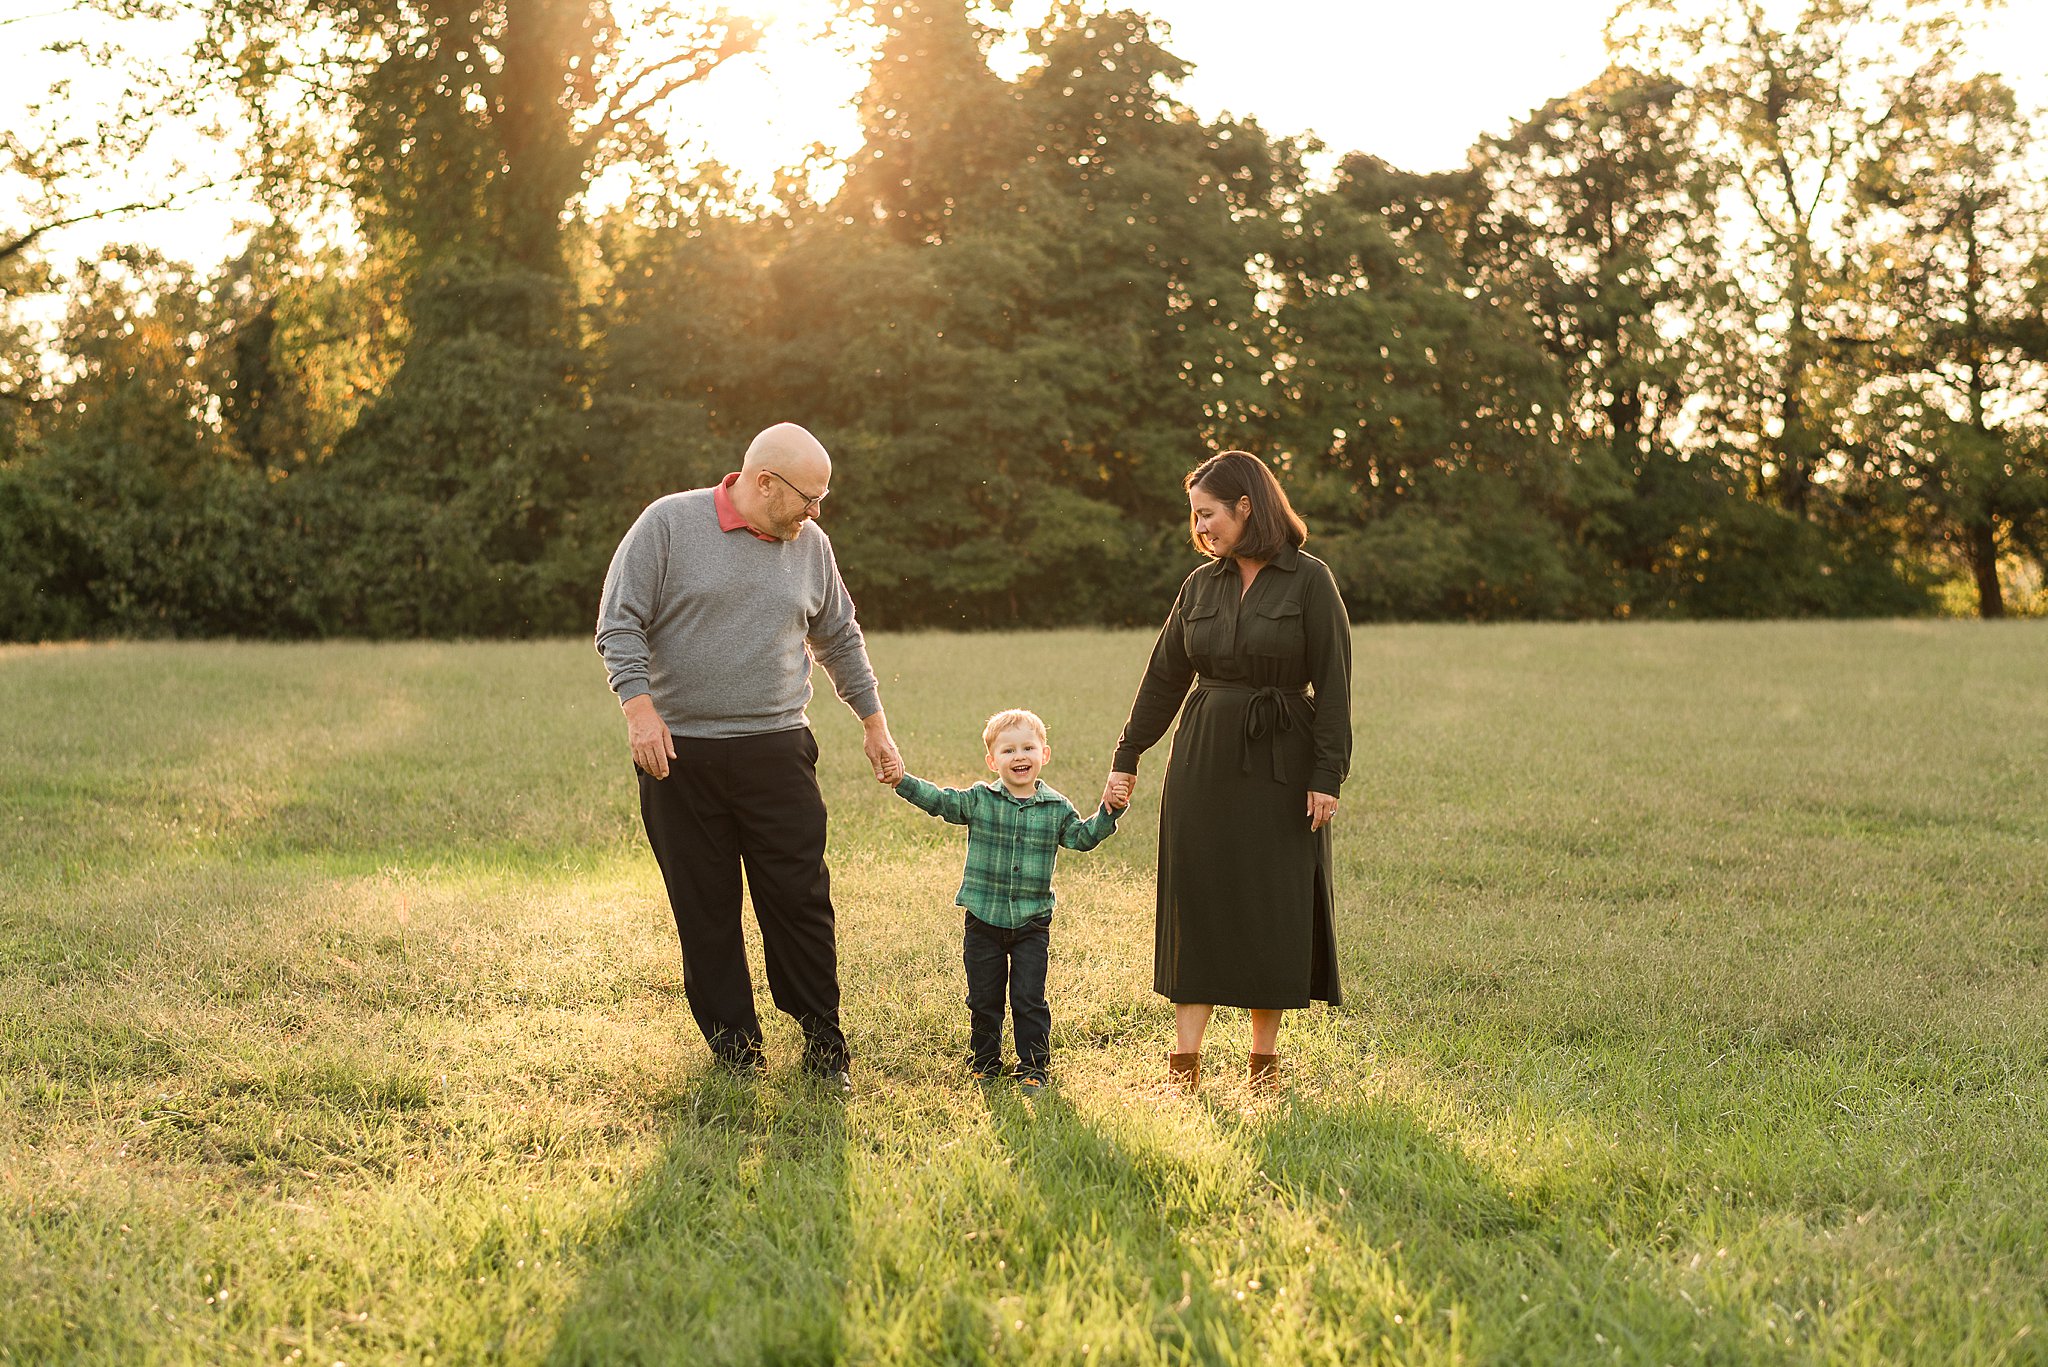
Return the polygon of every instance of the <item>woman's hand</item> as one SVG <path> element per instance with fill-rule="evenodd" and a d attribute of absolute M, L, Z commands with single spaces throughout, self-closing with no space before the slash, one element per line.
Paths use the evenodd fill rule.
<path fill-rule="evenodd" d="M 1311 791 L 1307 795 L 1307 814 L 1312 832 L 1318 832 L 1334 818 L 1339 800 L 1333 795 Z"/>
<path fill-rule="evenodd" d="M 1108 776 L 1102 798 L 1103 804 L 1115 810 L 1120 810 L 1128 806 L 1133 795 L 1136 779 L 1135 774 L 1112 771 Z"/>

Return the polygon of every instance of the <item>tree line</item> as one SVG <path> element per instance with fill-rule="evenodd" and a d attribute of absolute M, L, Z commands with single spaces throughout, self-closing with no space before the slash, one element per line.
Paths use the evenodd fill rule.
<path fill-rule="evenodd" d="M 649 122 L 665 98 L 751 50 L 758 30 L 722 13 L 660 12 L 658 42 L 629 42 L 603 0 L 203 0 L 204 29 L 176 76 L 248 111 L 245 161 L 266 219 L 233 261 L 197 270 L 134 244 L 54 276 L 28 205 L 0 240 L 0 637 L 35 639 L 111 633 L 276 636 L 516 635 L 587 630 L 611 548 L 647 500 L 717 479 L 759 427 L 789 418 L 815 430 L 838 462 L 825 522 L 870 625 L 983 627 L 1152 621 L 1191 562 L 1179 476 L 1214 449 L 1246 448 L 1274 464 L 1360 620 L 1917 614 L 1957 600 L 1992 617 L 2048 563 L 2048 206 L 2029 109 L 1966 59 L 1962 19 L 1929 0 L 1812 0 L 1775 26 L 1757 0 L 1624 5 L 1600 76 L 1474 146 L 1462 170 L 1422 174 L 1192 111 L 1176 93 L 1188 72 L 1144 14 L 1064 3 L 1026 37 L 1030 59 L 1013 78 L 991 70 L 996 17 L 963 0 L 850 4 L 879 35 L 860 108 L 865 142 L 846 164 L 746 194 L 718 167 L 690 166 Z M 65 317 L 53 343 L 23 323 L 23 306 L 61 286 Z M 616 208 L 591 207 L 597 177 L 630 187 Z M 3 148 L 21 171 L 48 164 L 18 136 Z"/>

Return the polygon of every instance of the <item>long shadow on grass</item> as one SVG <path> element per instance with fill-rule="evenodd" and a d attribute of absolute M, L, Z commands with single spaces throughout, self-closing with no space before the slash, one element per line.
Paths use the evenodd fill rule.
<path fill-rule="evenodd" d="M 1369 1236 L 1332 1248 L 1324 1210 L 1294 1210 L 1255 1161 L 1260 1133 L 1243 1115 L 1162 1092 L 1148 1102 L 1158 1115 L 1127 1108 L 1091 1117 L 1056 1094 L 1028 1100 L 998 1090 L 987 1095 L 992 1129 L 1010 1163 L 1017 1188 L 1002 1235 L 1022 1311 L 1062 1312 L 1077 1300 L 1096 1307 L 1096 1319 L 1082 1339 L 1107 1362 L 1230 1363 L 1251 1361 L 1424 1362 L 1454 1357 L 1459 1338 L 1453 1325 L 1428 1318 L 1429 1295 L 1406 1280 L 1391 1251 Z"/>
<path fill-rule="evenodd" d="M 1584 1213 L 1551 1208 L 1539 1194 L 1516 1192 L 1394 1103 L 1374 1099 L 1334 1100 L 1297 1095 L 1248 1127 L 1259 1167 L 1289 1203 L 1321 1214 L 1348 1248 L 1391 1249 L 1406 1282 L 1462 1323 L 1466 1345 L 1483 1362 L 1616 1362 L 1751 1361 L 1761 1345 L 1736 1313 L 1671 1294 L 1639 1251 L 1619 1244 Z"/>
<path fill-rule="evenodd" d="M 586 1254 L 589 1269 L 580 1297 L 566 1310 L 545 1361 L 559 1366 L 608 1364 L 830 1363 L 839 1357 L 843 1337 L 838 1316 L 850 1237 L 844 1106 L 795 1077 L 778 1075 L 749 1083 L 712 1072 L 687 1085 L 670 1108 L 661 1155 L 613 1215 L 594 1224 Z"/>
<path fill-rule="evenodd" d="M 1004 1280 L 1018 1301 L 1048 1307 L 1093 1302 L 1108 1319 L 1089 1328 L 1088 1339 L 1102 1361 L 1216 1362 L 1241 1360 L 1245 1342 L 1230 1289 L 1213 1284 L 1209 1262 L 1185 1233 L 1204 1229 L 1216 1217 L 1214 1184 L 1167 1148 L 1132 1149 L 1102 1131 L 1056 1091 L 1027 1099 L 1005 1085 L 984 1091 L 994 1142 L 1008 1161 L 1012 1190 L 988 1195 L 1003 1221 L 998 1246 L 983 1251 L 985 1261 L 1001 1260 L 1011 1274 Z M 1002 1322 L 1001 1301 L 984 1309 L 997 1336 L 1014 1326 Z"/>
<path fill-rule="evenodd" d="M 1459 1356 L 1486 1362 L 1745 1361 L 1760 1346 L 1738 1316 L 1670 1294 L 1651 1266 L 1579 1215 L 1547 1211 L 1393 1104 L 1299 1099 L 1252 1111 L 1161 1096 L 1159 1124 L 1113 1114 L 1091 1119 L 1057 1095 L 1027 1100 L 1003 1088 L 986 1097 L 994 1138 L 1009 1161 L 1010 1192 L 988 1194 L 1004 1225 L 985 1259 L 1005 1258 L 1016 1311 L 982 1312 L 1002 1331 L 1010 1314 L 1070 1304 L 1079 1286 L 1114 1319 L 1092 1337 L 1105 1359 L 1216 1362 L 1305 1356 L 1350 1361 L 1420 1361 Z"/>

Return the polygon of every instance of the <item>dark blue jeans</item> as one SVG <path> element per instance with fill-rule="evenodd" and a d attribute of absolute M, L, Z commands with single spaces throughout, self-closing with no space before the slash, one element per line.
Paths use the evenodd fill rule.
<path fill-rule="evenodd" d="M 1012 1016 L 1019 1076 L 1045 1079 L 1049 1060 L 1050 1011 L 1045 996 L 1051 912 L 1012 930 L 993 927 L 968 912 L 965 916 L 963 956 L 968 988 L 971 1061 L 975 1071 L 992 1074 L 1001 1069 L 1001 1041 L 1006 989 Z"/>

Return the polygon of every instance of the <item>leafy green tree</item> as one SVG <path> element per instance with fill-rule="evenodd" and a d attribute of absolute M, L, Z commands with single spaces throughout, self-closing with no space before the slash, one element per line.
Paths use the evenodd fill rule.
<path fill-rule="evenodd" d="M 1238 120 L 1199 118 L 1177 94 L 1188 71 L 1144 15 L 1063 1 L 1023 28 L 1002 4 L 923 0 L 848 5 L 879 33 L 858 152 L 828 199 L 795 170 L 768 196 L 742 195 L 715 166 L 685 172 L 646 116 L 755 41 L 750 23 L 698 10 L 661 10 L 666 42 L 634 45 L 606 0 L 203 0 L 208 32 L 175 97 L 185 108 L 226 86 L 244 98 L 249 170 L 273 219 L 222 269 L 201 275 L 134 251 L 81 271 L 54 365 L 21 310 L 0 323 L 0 628 L 13 635 L 81 631 L 420 634 L 580 631 L 616 536 L 648 498 L 716 479 L 763 424 L 803 420 L 842 458 L 827 520 L 870 622 L 939 626 L 1149 620 L 1189 563 L 1179 476 L 1214 448 L 1248 447 L 1276 463 L 1359 614 L 1383 618 L 1920 611 L 1933 559 L 1960 556 L 1993 614 L 2000 560 L 2043 552 L 2043 244 L 2018 111 L 1995 84 L 1957 80 L 1954 17 L 1931 0 L 1810 0 L 1779 24 L 1758 0 L 1643 0 L 1625 9 L 1613 68 L 1477 148 L 1467 171 L 1418 177 L 1354 153 L 1325 184 L 1303 169 L 1313 150 Z M 3 149 L 32 190 L 0 225 L 0 291 L 47 290 L 46 228 L 100 208 L 71 176 L 83 146 L 15 136 Z M 588 219 L 592 180 L 630 165 L 637 189 L 623 209 Z M 990 64 L 1014 36 L 1025 52 L 1013 75 Z"/>
<path fill-rule="evenodd" d="M 1001 195 L 945 241 L 932 263 L 953 317 L 943 336 L 968 354 L 954 356 L 955 383 L 918 412 L 941 417 L 932 433 L 957 429 L 969 414 L 943 418 L 946 408 L 981 407 L 986 470 L 967 486 L 978 509 L 955 523 L 956 555 L 1015 581 L 1005 594 L 1018 605 L 1079 598 L 1089 616 L 1142 621 L 1156 614 L 1159 595 L 1186 570 L 1179 477 L 1217 445 L 1246 439 L 1245 418 L 1269 399 L 1270 363 L 1254 263 L 1277 242 L 1277 210 L 1299 181 L 1299 165 L 1251 124 L 1199 120 L 1172 94 L 1187 72 L 1141 15 L 1065 5 L 1029 36 L 1030 64 L 1010 95 L 1024 138 L 999 143 L 1019 158 L 1008 169 L 978 174 Z M 900 447 L 909 467 L 961 458 Z"/>
<path fill-rule="evenodd" d="M 2048 201 L 2031 169 L 2036 148 L 2010 87 L 1995 78 L 1978 76 L 1913 91 L 1895 106 L 1887 156 L 1867 166 L 1859 185 L 1871 250 L 1867 277 L 1876 325 L 1860 353 L 1871 373 L 1850 409 L 1866 460 L 1859 473 L 1868 484 L 1903 497 L 1934 543 L 1952 546 L 1970 573 L 1982 617 L 2005 614 L 1999 562 L 2007 554 L 2041 547 L 2048 522 L 2048 326 L 2039 302 L 2041 282 L 2048 273 Z"/>
<path fill-rule="evenodd" d="M 1036 60 L 1015 82 L 997 78 L 986 64 L 992 33 L 958 0 L 892 6 L 864 110 L 868 140 L 835 200 L 752 220 L 721 207 L 678 227 L 609 233 L 621 308 L 606 320 L 596 412 L 652 403 L 684 429 L 718 431 L 728 449 L 765 421 L 800 416 L 842 454 L 842 484 L 827 514 L 870 620 L 951 625 L 1148 618 L 1186 565 L 1178 478 L 1265 385 L 1253 258 L 1288 168 L 1251 127 L 1202 124 L 1169 94 L 1184 72 L 1139 16 L 1061 9 L 1029 37 Z"/>
<path fill-rule="evenodd" d="M 583 327 L 565 223 L 592 178 L 622 146 L 645 136 L 644 117 L 677 90 L 754 45 L 758 31 L 743 19 L 659 9 L 646 22 L 662 44 L 646 61 L 625 53 L 623 24 L 604 0 L 376 0 L 215 0 L 207 54 L 239 83 L 282 198 L 321 164 L 346 195 L 376 258 L 395 267 L 394 301 L 403 323 L 402 360 L 326 460 L 297 477 L 314 485 L 296 494 L 321 511 L 332 570 L 305 600 L 317 629 L 388 635 L 468 630 L 501 633 L 572 629 L 585 615 L 595 584 L 574 582 L 590 565 L 575 513 L 588 493 L 582 414 L 587 402 Z M 266 120 L 283 89 L 323 91 L 305 119 Z M 236 393 L 245 419 L 267 392 L 260 364 Z"/>
<path fill-rule="evenodd" d="M 301 204 L 309 184 L 344 189 L 368 236 L 425 269 L 439 258 L 498 264 L 555 276 L 565 275 L 563 218 L 596 173 L 649 140 L 646 117 L 677 92 L 758 43 L 758 25 L 723 12 L 659 4 L 633 17 L 641 58 L 627 53 L 627 23 L 603 0 L 208 0 L 209 30 L 198 54 L 206 71 L 238 90 L 251 116 L 252 156 L 278 206 Z"/>
<path fill-rule="evenodd" d="M 53 395 L 39 433 L 40 451 L 17 473 L 11 508 L 30 553 L 9 566 L 11 585 L 0 590 L 29 613 L 11 634 L 36 636 L 52 630 L 214 634 L 277 630 L 290 590 L 289 575 L 276 573 L 264 550 L 283 545 L 263 474 L 233 452 L 209 417 L 215 386 L 208 343 L 222 332 L 220 301 L 204 278 L 142 249 L 110 250 L 81 279 L 60 339 L 67 378 Z"/>
<path fill-rule="evenodd" d="M 1709 453 L 1688 448 L 1688 399 L 1708 358 L 1690 322 L 1727 295 L 1718 260 L 1720 242 L 1701 167 L 1688 142 L 1684 87 L 1616 65 L 1572 94 L 1549 101 L 1504 137 L 1485 140 L 1478 152 L 1489 199 L 1484 212 L 1493 247 L 1481 264 L 1486 297 L 1495 307 L 1524 314 L 1549 351 L 1564 364 L 1570 388 L 1567 429 L 1580 450 L 1611 463 L 1627 494 L 1602 505 L 1591 532 L 1612 558 L 1616 593 L 1630 614 L 1684 613 L 1709 565 L 1695 554 L 1698 532 L 1729 506 L 1724 467 Z"/>
<path fill-rule="evenodd" d="M 1282 262 L 1279 315 L 1286 406 L 1280 431 L 1304 513 L 1338 529 L 1322 543 L 1354 612 L 1371 616 L 1553 616 L 1607 610 L 1609 591 L 1588 539 L 1597 510 L 1619 494 L 1605 447 L 1581 449 L 1567 416 L 1571 398 L 1566 366 L 1545 344 L 1526 307 L 1490 289 L 1483 263 L 1499 246 L 1484 217 L 1485 189 L 1477 173 L 1405 174 L 1372 157 L 1346 158 L 1334 188 L 1306 201 Z"/>
<path fill-rule="evenodd" d="M 1829 367 L 1839 361 L 1830 337 L 1854 326 L 1854 300 L 1846 279 L 1845 222 L 1862 168 L 1884 155 L 1889 104 L 1943 78 L 1957 60 L 1963 35 L 1952 4 L 1944 0 L 1803 0 L 1785 23 L 1761 0 L 1682 4 L 1674 0 L 1631 0 L 1618 14 L 1609 34 L 1625 62 L 1686 84 L 1694 150 L 1718 194 L 1714 204 L 1729 236 L 1743 310 L 1718 325 L 1756 358 L 1747 371 L 1726 376 L 1706 413 L 1744 458 L 1758 489 L 1800 520 L 1813 513 L 1816 487 L 1838 473 L 1838 414 L 1828 405 Z"/>

